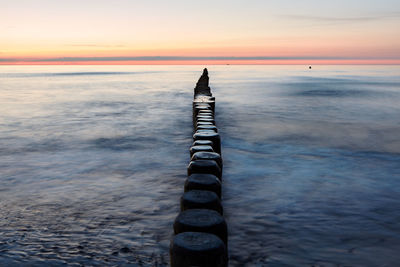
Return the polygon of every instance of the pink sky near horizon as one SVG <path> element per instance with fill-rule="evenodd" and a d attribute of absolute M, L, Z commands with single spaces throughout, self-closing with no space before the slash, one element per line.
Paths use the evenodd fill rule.
<path fill-rule="evenodd" d="M 0 20 L 0 65 L 83 64 L 275 64 L 400 64 L 400 2 L 392 0 L 375 1 L 371 0 L 338 0 L 332 3 L 313 0 L 291 1 L 231 0 L 191 2 L 181 0 L 163 1 L 159 0 L 139 1 L 121 0 L 113 2 L 102 0 L 90 0 L 84 1 L 72 0 L 63 2 L 47 0 L 18 0 L 10 1 L 0 0 L 1 15 Z"/>
<path fill-rule="evenodd" d="M 60 61 L 50 63 L 48 62 L 15 62 L 9 63 L 0 62 L 0 66 L 3 65 L 400 65 L 400 60 L 236 60 L 228 61 L 224 60 L 190 61 L 177 61 L 166 60 L 162 61 L 89 61 L 67 62 Z"/>

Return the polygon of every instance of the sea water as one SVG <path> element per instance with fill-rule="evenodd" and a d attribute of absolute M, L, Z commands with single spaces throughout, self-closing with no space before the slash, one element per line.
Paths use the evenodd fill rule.
<path fill-rule="evenodd" d="M 179 211 L 179 199 L 183 190 L 192 139 L 191 104 L 194 86 L 204 66 L 1 66 L 0 71 L 0 265 L 98 265 L 167 266 L 169 261 L 168 250 L 174 220 Z M 208 66 L 212 91 L 216 99 L 216 120 L 222 139 L 222 155 L 224 160 L 223 193 L 224 214 L 229 228 L 230 266 L 396 266 L 400 260 L 400 102 L 400 67 L 394 66 L 309 66 Z"/>

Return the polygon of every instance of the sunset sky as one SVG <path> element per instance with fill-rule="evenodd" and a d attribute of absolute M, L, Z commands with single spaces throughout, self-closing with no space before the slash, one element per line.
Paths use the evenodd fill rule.
<path fill-rule="evenodd" d="M 400 64 L 400 0 L 337 0 L 333 1 L 311 0 L 216 0 L 212 1 L 168 0 L 113 0 L 0 0 L 0 64 L 196 64 L 200 63 L 217 64 Z"/>

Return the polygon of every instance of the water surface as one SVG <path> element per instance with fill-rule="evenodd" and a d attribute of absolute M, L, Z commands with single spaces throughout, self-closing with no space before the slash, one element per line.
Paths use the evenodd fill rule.
<path fill-rule="evenodd" d="M 164 266 L 168 264 L 168 247 L 172 232 L 172 223 L 179 210 L 179 198 L 182 192 L 191 141 L 191 102 L 194 85 L 201 73 L 201 66 L 2 66 L 0 70 L 0 239 L 0 265 L 42 264 Z M 211 88 L 217 99 L 216 120 L 221 133 L 224 163 L 223 202 L 229 233 L 230 266 L 383 266 L 395 266 L 400 260 L 400 225 L 400 67 L 386 66 L 315 66 L 311 71 L 305 66 L 209 66 Z"/>

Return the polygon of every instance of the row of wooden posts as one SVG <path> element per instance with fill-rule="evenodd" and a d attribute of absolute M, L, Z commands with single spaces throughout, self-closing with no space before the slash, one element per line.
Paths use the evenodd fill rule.
<path fill-rule="evenodd" d="M 184 193 L 181 198 L 180 203 L 181 211 L 173 223 L 174 235 L 170 245 L 171 267 L 197 266 L 212 267 L 228 266 L 228 255 L 227 250 L 228 236 L 227 225 L 223 217 L 223 208 L 221 204 L 221 187 L 223 163 L 221 153 L 221 141 L 215 122 L 215 100 L 208 85 L 208 72 L 205 68 L 194 90 L 193 111 L 193 124 L 194 130 L 193 143 L 190 149 L 190 162 L 187 169 L 188 176 L 184 185 Z"/>

